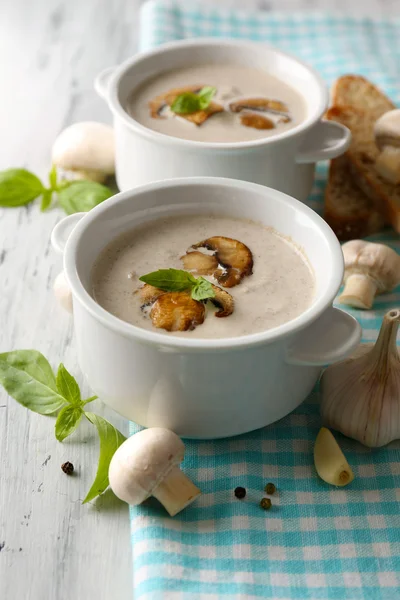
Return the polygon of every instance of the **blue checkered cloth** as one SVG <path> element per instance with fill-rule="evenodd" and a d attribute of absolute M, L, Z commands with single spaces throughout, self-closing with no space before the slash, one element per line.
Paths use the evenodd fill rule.
<path fill-rule="evenodd" d="M 384 449 L 370 450 L 351 440 L 338 435 L 339 441 L 355 472 L 355 481 L 343 490 L 330 487 L 317 477 L 313 465 L 313 443 L 320 426 L 318 393 L 314 392 L 300 408 L 274 425 L 240 437 L 218 441 L 188 442 L 183 469 L 204 492 L 198 500 L 175 518 L 169 518 L 161 507 L 151 502 L 131 509 L 135 599 L 208 600 L 220 599 L 333 600 L 393 600 L 400 597 L 400 443 L 393 443 Z M 201 36 L 243 38 L 268 42 L 303 59 L 317 68 L 329 84 L 340 75 L 347 72 L 364 74 L 378 84 L 396 101 L 400 101 L 400 21 L 374 22 L 370 20 L 307 14 L 250 13 L 160 1 L 150 1 L 142 8 L 141 49 L 147 49 L 174 39 Z M 394 293 L 380 297 L 373 312 L 352 311 L 364 327 L 363 341 L 375 341 L 384 313 L 391 307 L 400 305 L 400 289 Z M 318 168 L 316 183 L 309 204 L 317 211 L 321 211 L 326 165 Z M 265 513 L 259 506 L 265 484 L 270 481 L 277 486 L 272 509 Z M 398 236 L 389 233 L 375 237 L 399 249 Z M 246 500 L 238 501 L 232 493 L 237 485 L 247 488 Z"/>

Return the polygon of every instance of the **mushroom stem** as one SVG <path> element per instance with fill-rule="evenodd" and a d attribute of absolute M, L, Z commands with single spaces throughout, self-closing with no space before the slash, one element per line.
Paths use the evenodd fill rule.
<path fill-rule="evenodd" d="M 400 184 L 400 148 L 391 146 L 386 146 L 376 160 L 375 165 L 377 172 L 385 179 L 395 185 Z"/>
<path fill-rule="evenodd" d="M 201 492 L 181 470 L 178 466 L 174 466 L 167 475 L 151 494 L 158 499 L 172 517 L 182 510 L 187 506 L 192 503 Z"/>
<path fill-rule="evenodd" d="M 74 179 L 81 180 L 88 180 L 100 183 L 103 183 L 107 177 L 102 171 L 93 169 L 81 169 L 79 170 L 71 170 L 74 176 Z"/>
<path fill-rule="evenodd" d="M 377 287 L 376 282 L 365 274 L 358 274 L 356 273 L 349 276 L 346 281 L 344 289 L 339 298 L 341 303 L 364 309 L 369 309 L 373 306 L 373 301 L 377 291 Z"/>

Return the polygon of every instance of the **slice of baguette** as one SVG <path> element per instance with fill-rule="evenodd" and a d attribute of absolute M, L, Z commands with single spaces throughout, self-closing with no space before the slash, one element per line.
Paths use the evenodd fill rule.
<path fill-rule="evenodd" d="M 375 208 L 372 202 L 354 183 L 350 173 L 348 160 L 344 155 L 331 161 L 327 185 L 325 191 L 325 197 L 324 218 L 333 230 L 340 241 L 355 239 L 366 237 L 382 230 L 384 226 L 384 220 L 382 216 Z"/>
<path fill-rule="evenodd" d="M 346 154 L 349 161 L 349 168 L 355 183 L 373 202 L 376 208 L 383 216 L 386 222 L 391 224 L 396 231 L 400 232 L 400 186 L 389 183 L 378 174 L 375 168 L 375 161 L 379 153 L 374 140 L 374 124 L 377 118 L 386 111 L 381 107 L 376 106 L 374 110 L 363 111 L 350 106 L 339 105 L 329 108 L 326 114 L 326 119 L 337 121 L 348 127 L 352 133 L 351 145 Z"/>
<path fill-rule="evenodd" d="M 386 112 L 396 107 L 390 99 L 377 87 L 365 78 L 359 75 L 344 75 L 336 80 L 332 90 L 332 106 L 341 105 L 352 106 L 353 108 L 363 110 L 377 118 Z"/>

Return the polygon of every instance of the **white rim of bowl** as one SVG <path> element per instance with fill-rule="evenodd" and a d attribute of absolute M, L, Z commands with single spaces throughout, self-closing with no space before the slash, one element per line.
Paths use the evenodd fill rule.
<path fill-rule="evenodd" d="M 178 350 L 209 351 L 220 349 L 234 350 L 269 343 L 293 334 L 303 329 L 318 318 L 332 303 L 341 285 L 344 267 L 342 251 L 336 236 L 326 222 L 308 206 L 279 191 L 257 184 L 224 178 L 204 177 L 174 179 L 148 184 L 118 194 L 95 207 L 76 225 L 67 242 L 64 252 L 64 269 L 74 296 L 96 320 L 115 332 L 129 338 L 133 338 L 142 342 Z M 76 266 L 77 246 L 87 227 L 103 212 L 119 202 L 145 192 L 160 192 L 166 188 L 197 185 L 217 187 L 221 186 L 244 191 L 264 191 L 266 196 L 273 195 L 311 219 L 322 232 L 328 243 L 332 261 L 332 279 L 327 287 L 307 310 L 294 319 L 269 330 L 247 335 L 227 338 L 202 338 L 171 337 L 166 333 L 153 332 L 128 323 L 116 317 L 100 306 L 86 290 L 81 282 Z"/>
<path fill-rule="evenodd" d="M 140 53 L 137 57 L 129 59 L 118 66 L 110 78 L 109 85 L 110 90 L 106 97 L 110 109 L 114 115 L 120 117 L 127 126 L 148 139 L 167 145 L 176 145 L 203 151 L 212 150 L 239 150 L 268 145 L 300 134 L 311 127 L 319 121 L 325 112 L 329 101 L 329 92 L 325 82 L 316 70 L 289 53 L 282 52 L 269 44 L 243 41 L 221 40 L 216 41 L 212 38 L 198 38 L 194 40 L 183 40 L 166 43 L 156 49 Z M 293 128 L 266 138 L 247 141 L 227 143 L 194 141 L 171 136 L 153 130 L 141 124 L 128 114 L 119 101 L 118 94 L 119 84 L 128 71 L 135 65 L 152 56 L 156 56 L 169 50 L 182 47 L 193 48 L 200 46 L 211 46 L 242 47 L 266 48 L 284 57 L 301 66 L 311 73 L 318 85 L 320 92 L 320 102 L 314 112 L 303 121 Z"/>

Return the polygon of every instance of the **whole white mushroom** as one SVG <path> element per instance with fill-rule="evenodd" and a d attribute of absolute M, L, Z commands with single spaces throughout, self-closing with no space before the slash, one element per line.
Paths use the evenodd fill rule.
<path fill-rule="evenodd" d="M 143 430 L 127 439 L 116 451 L 111 461 L 109 469 L 109 482 L 114 493 L 122 500 L 132 505 L 140 504 L 149 497 L 153 496 L 161 502 L 171 516 L 174 516 L 194 501 L 201 492 L 180 469 L 179 465 L 183 460 L 185 447 L 181 439 L 174 433 L 167 429 L 155 427 Z"/>
<path fill-rule="evenodd" d="M 352 240 L 343 244 L 342 249 L 345 263 L 344 284 L 343 292 L 338 299 L 340 303 L 363 309 L 370 309 L 373 305 L 374 299 L 377 294 L 390 291 L 400 284 L 400 256 L 392 249 L 386 245 L 360 240 Z"/>
<path fill-rule="evenodd" d="M 72 293 L 68 283 L 65 277 L 64 272 L 58 274 L 55 280 L 53 288 L 55 297 L 61 306 L 66 310 L 71 313 L 73 312 Z"/>
<path fill-rule="evenodd" d="M 52 150 L 52 163 L 64 171 L 73 173 L 74 177 L 78 179 L 87 179 L 101 183 L 115 173 L 115 154 L 114 133 L 112 127 L 98 122 L 80 122 L 72 125 L 63 130 L 55 140 Z"/>

